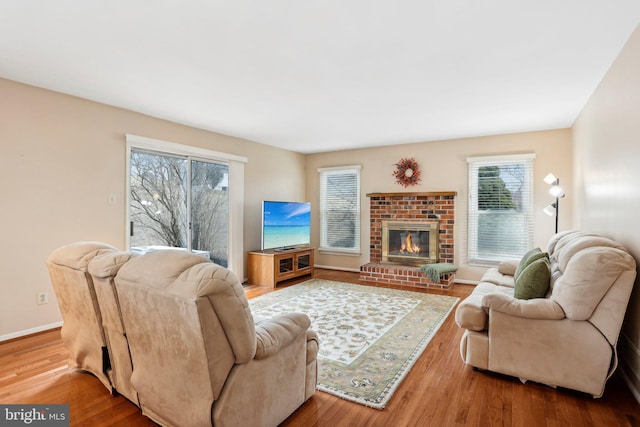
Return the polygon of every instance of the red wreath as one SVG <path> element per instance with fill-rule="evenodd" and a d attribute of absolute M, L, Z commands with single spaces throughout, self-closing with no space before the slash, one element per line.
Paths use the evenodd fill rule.
<path fill-rule="evenodd" d="M 406 188 L 411 185 L 417 185 L 421 180 L 420 176 L 421 172 L 419 168 L 417 163 L 414 158 L 403 158 L 395 164 L 396 169 L 393 173 L 393 176 L 396 178 L 396 182 Z"/>

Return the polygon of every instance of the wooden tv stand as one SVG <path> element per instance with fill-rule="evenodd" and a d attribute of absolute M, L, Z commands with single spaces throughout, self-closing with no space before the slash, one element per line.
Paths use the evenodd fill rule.
<path fill-rule="evenodd" d="M 313 278 L 314 260 L 314 252 L 315 248 L 309 247 L 298 247 L 282 250 L 272 250 L 253 251 L 248 253 L 248 282 L 252 284 L 267 286 L 275 288 L 279 282 L 305 275 L 311 275 Z"/>

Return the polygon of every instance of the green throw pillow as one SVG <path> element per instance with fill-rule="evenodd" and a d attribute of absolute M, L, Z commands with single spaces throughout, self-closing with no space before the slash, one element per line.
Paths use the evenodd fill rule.
<path fill-rule="evenodd" d="M 514 274 L 514 280 L 516 280 L 525 268 L 532 262 L 536 260 L 545 257 L 549 258 L 547 252 L 542 252 L 540 248 L 534 248 L 525 253 L 521 259 L 518 265 Z"/>
<path fill-rule="evenodd" d="M 514 293 L 514 298 L 521 299 L 544 298 L 549 287 L 551 275 L 550 270 L 550 265 L 547 257 L 542 257 L 530 263 L 520 274 L 515 282 Z"/>

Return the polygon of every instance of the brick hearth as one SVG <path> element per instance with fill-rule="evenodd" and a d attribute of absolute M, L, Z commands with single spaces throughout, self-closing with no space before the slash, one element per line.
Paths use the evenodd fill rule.
<path fill-rule="evenodd" d="M 436 283 L 431 281 L 421 273 L 419 267 L 376 263 L 369 263 L 360 267 L 360 279 L 365 281 L 374 282 L 380 284 L 395 284 L 442 289 L 448 289 L 453 283 L 456 274 L 449 273 L 442 275 L 440 281 Z"/>
<path fill-rule="evenodd" d="M 454 217 L 456 192 L 422 192 L 418 193 L 372 193 L 367 195 L 370 199 L 370 263 L 360 266 L 360 279 L 379 283 L 409 285 L 423 287 L 449 288 L 452 284 L 454 279 L 454 274 L 448 274 L 443 276 L 440 282 L 434 283 L 421 274 L 418 267 L 405 266 L 394 264 L 382 264 L 382 221 L 426 221 L 439 223 L 439 262 L 446 262 L 453 263 L 454 251 Z"/>

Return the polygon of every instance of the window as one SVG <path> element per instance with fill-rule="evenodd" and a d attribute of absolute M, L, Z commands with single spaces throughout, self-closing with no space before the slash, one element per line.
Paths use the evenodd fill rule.
<path fill-rule="evenodd" d="M 322 168 L 318 169 L 320 176 L 320 250 L 359 254 L 360 248 L 360 165 L 335 168 Z"/>
<path fill-rule="evenodd" d="M 143 253 L 164 248 L 181 248 L 191 251 L 237 272 L 243 272 L 243 253 L 241 245 L 232 245 L 235 239 L 242 239 L 242 211 L 230 213 L 230 206 L 236 206 L 232 201 L 242 198 L 242 190 L 236 191 L 237 182 L 242 182 L 243 158 L 146 138 L 127 135 L 128 209 L 128 221 L 127 246 L 134 252 Z"/>
<path fill-rule="evenodd" d="M 228 219 L 229 215 L 228 180 L 228 166 L 224 164 L 153 152 L 134 150 L 130 153 L 130 241 L 132 250 L 142 253 L 147 252 L 150 248 L 165 247 L 184 248 L 199 254 L 225 267 L 228 265 Z"/>
<path fill-rule="evenodd" d="M 470 265 L 495 265 L 506 259 L 517 259 L 532 247 L 533 235 L 533 168 L 534 154 L 469 158 L 469 195 L 468 256 Z"/>

